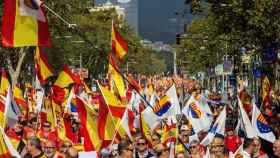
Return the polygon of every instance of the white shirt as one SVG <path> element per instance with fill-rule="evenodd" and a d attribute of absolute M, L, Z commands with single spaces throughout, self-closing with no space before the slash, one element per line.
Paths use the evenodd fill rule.
<path fill-rule="evenodd" d="M 242 153 L 243 158 L 251 158 L 251 155 L 244 150 Z"/>

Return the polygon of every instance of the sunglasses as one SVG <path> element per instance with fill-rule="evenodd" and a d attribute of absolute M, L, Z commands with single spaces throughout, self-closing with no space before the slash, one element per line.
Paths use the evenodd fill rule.
<path fill-rule="evenodd" d="M 137 143 L 138 146 L 142 145 L 143 146 L 147 144 L 145 143 Z"/>
<path fill-rule="evenodd" d="M 133 149 L 127 148 L 125 150 L 133 152 Z"/>
<path fill-rule="evenodd" d="M 64 144 L 63 146 L 62 144 L 62 147 L 67 148 L 69 148 L 73 146 L 71 145 Z"/>
<path fill-rule="evenodd" d="M 210 147 L 215 148 L 221 148 L 225 146 L 223 145 L 213 145 Z"/>
<path fill-rule="evenodd" d="M 55 149 L 55 147 L 45 146 L 44 149 Z"/>
<path fill-rule="evenodd" d="M 190 149 L 196 148 L 198 146 L 194 145 L 189 147 L 191 148 Z"/>
<path fill-rule="evenodd" d="M 45 127 L 49 128 L 51 126 L 49 125 L 43 125 L 43 127 Z"/>

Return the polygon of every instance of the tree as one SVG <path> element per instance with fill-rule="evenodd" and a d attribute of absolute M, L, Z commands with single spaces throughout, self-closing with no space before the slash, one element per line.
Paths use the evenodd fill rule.
<path fill-rule="evenodd" d="M 143 47 L 140 42 L 140 38 L 136 36 L 134 32 L 123 19 L 119 19 L 115 9 L 92 12 L 90 11 L 91 5 L 91 1 L 69 0 L 62 0 L 56 1 L 46 0 L 44 2 L 47 7 L 53 10 L 65 20 L 72 24 L 77 24 L 77 27 L 70 27 L 48 9 L 45 9 L 47 14 L 52 40 L 52 48 L 48 48 L 44 49 L 48 57 L 50 63 L 58 73 L 64 63 L 78 68 L 80 61 L 80 57 L 82 57 L 82 63 L 83 67 L 88 68 L 91 75 L 96 78 L 101 74 L 106 73 L 108 63 L 107 58 L 108 54 L 111 50 L 111 22 L 113 18 L 118 25 L 118 28 L 121 34 L 129 42 L 129 54 L 123 65 L 123 67 L 128 60 L 133 59 L 137 60 L 138 65 L 145 65 L 146 68 L 148 64 L 145 60 L 147 58 L 137 58 L 141 56 L 146 57 L 151 56 L 151 50 Z M 25 80 L 28 79 L 27 75 L 20 75 L 20 73 L 26 74 L 31 71 L 25 66 L 22 70 L 22 65 L 28 65 L 28 68 L 33 67 L 33 57 L 34 47 L 18 49 L 14 48 L 1 48 L 1 66 L 9 69 L 12 79 L 13 84 L 17 83 L 18 77 L 24 77 Z M 142 69 L 135 66 L 135 70 L 142 72 L 149 72 L 151 69 Z M 161 63 L 161 61 L 152 56 L 155 61 Z"/>

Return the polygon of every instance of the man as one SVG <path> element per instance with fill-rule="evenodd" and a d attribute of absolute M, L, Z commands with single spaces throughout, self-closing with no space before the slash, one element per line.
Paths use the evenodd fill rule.
<path fill-rule="evenodd" d="M 254 143 L 254 139 L 247 138 L 244 140 L 243 147 L 243 153 L 242 151 L 243 158 L 252 158 L 253 155 L 256 150 L 256 144 Z"/>
<path fill-rule="evenodd" d="M 227 155 L 225 153 L 224 143 L 224 139 L 222 135 L 216 135 L 211 144 L 210 145 L 210 157 L 213 158 L 227 158 Z"/>
<path fill-rule="evenodd" d="M 43 151 L 46 157 L 49 158 L 63 158 L 63 156 L 57 153 L 56 150 L 55 142 L 50 140 L 48 140 L 44 143 L 43 150 Z"/>
<path fill-rule="evenodd" d="M 154 133 L 154 135 L 153 133 L 151 139 L 152 137 L 152 143 L 151 143 L 153 147 L 154 147 L 159 144 L 161 143 L 160 136 L 158 133 Z"/>
<path fill-rule="evenodd" d="M 44 155 L 43 151 L 42 153 L 41 143 L 39 139 L 37 137 L 33 136 L 31 137 L 29 137 L 27 141 L 27 154 L 25 154 L 23 158 L 47 158 Z"/>
<path fill-rule="evenodd" d="M 38 137 L 44 140 L 48 140 L 57 141 L 57 136 L 55 131 L 52 131 L 51 127 L 51 123 L 47 121 L 43 123 L 42 128 L 39 132 L 38 135 L 40 136 Z"/>
<path fill-rule="evenodd" d="M 189 138 L 191 134 L 191 129 L 188 125 L 184 124 L 183 124 L 180 129 L 180 133 L 179 137 L 181 145 L 183 145 L 184 150 L 185 149 L 189 149 Z"/>
<path fill-rule="evenodd" d="M 141 136 L 137 138 L 136 143 L 136 149 L 135 158 L 151 158 L 153 157 L 153 153 L 152 155 L 148 150 L 148 146 L 145 138 Z"/>
<path fill-rule="evenodd" d="M 195 140 L 191 141 L 189 148 L 190 150 L 190 157 L 193 158 L 199 158 L 203 157 L 204 152 L 203 151 L 203 150 L 199 144 L 199 141 L 198 140 Z"/>
<path fill-rule="evenodd" d="M 61 146 L 59 151 L 62 155 L 66 155 L 66 154 L 68 150 L 68 149 L 72 147 L 72 143 L 69 141 L 64 141 L 64 142 Z"/>
<path fill-rule="evenodd" d="M 255 146 L 255 150 L 253 156 L 255 158 L 269 158 L 267 154 L 263 151 L 261 149 L 261 143 L 260 139 L 256 138 L 254 138 L 254 143 L 256 147 Z"/>
<path fill-rule="evenodd" d="M 279 158 L 280 158 L 280 140 L 279 139 L 275 141 L 273 145 L 273 147 L 274 155 L 278 157 Z"/>
<path fill-rule="evenodd" d="M 155 154 L 157 157 L 158 158 L 169 158 L 170 154 L 170 149 L 162 144 L 159 144 L 154 148 Z"/>
<path fill-rule="evenodd" d="M 122 140 L 118 145 L 118 153 L 120 158 L 133 158 L 133 148 L 132 144 L 128 141 L 126 140 Z"/>

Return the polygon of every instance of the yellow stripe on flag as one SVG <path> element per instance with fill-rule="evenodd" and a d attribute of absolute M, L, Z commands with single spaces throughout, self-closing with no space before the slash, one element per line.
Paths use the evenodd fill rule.
<path fill-rule="evenodd" d="M 37 45 L 38 41 L 38 24 L 37 19 L 27 16 L 22 16 L 20 15 L 19 4 L 19 0 L 17 0 L 16 6 L 17 4 L 16 11 L 15 25 L 14 32 L 14 46 L 24 46 L 29 45 L 32 43 L 35 45 Z M 24 40 L 21 39 L 24 38 Z"/>

